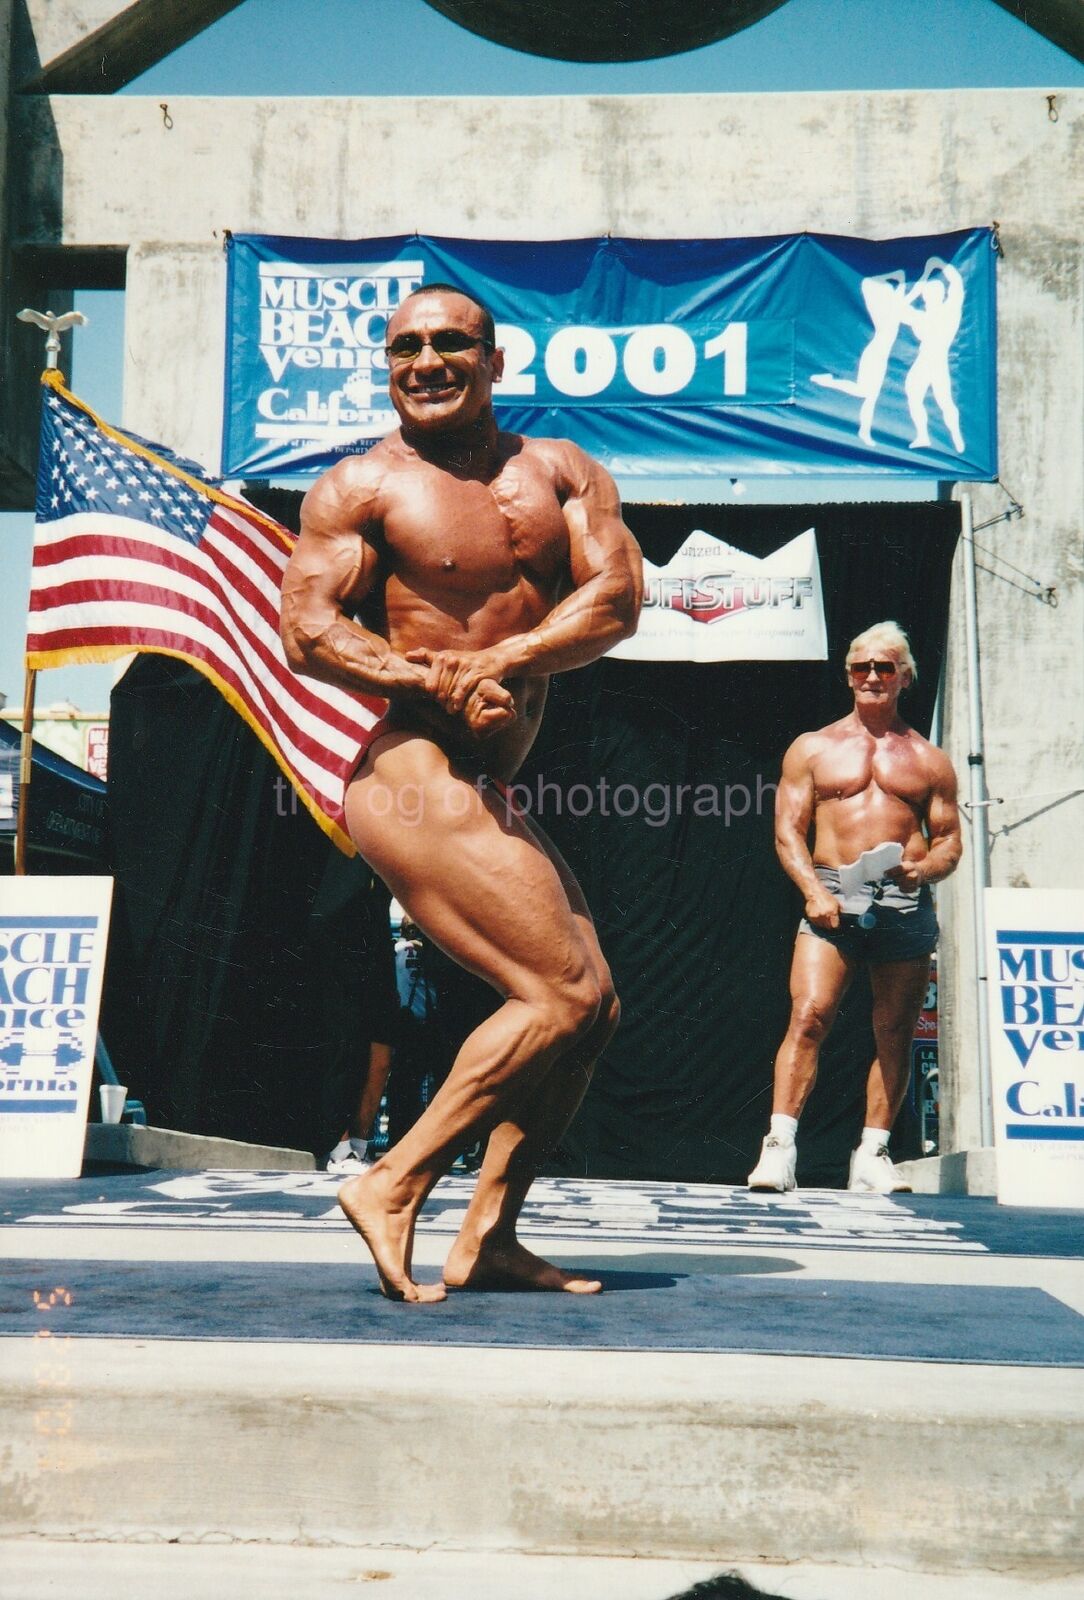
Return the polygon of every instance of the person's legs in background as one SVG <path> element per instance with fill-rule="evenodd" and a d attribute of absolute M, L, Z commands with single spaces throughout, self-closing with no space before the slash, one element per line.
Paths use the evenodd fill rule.
<path fill-rule="evenodd" d="M 349 1174 L 372 1162 L 368 1150 L 392 1065 L 392 1044 L 372 1040 L 368 1047 L 368 1063 L 357 1108 L 341 1138 L 329 1154 L 326 1163 L 326 1171 Z"/>

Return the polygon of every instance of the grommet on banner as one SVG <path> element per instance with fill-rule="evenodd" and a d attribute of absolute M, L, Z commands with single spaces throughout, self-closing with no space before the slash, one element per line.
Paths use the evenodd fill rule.
<path fill-rule="evenodd" d="M 992 233 L 991 240 L 991 247 L 1000 259 L 1004 259 L 1004 251 L 1000 237 L 1000 225 L 997 220 L 993 220 L 991 224 Z"/>

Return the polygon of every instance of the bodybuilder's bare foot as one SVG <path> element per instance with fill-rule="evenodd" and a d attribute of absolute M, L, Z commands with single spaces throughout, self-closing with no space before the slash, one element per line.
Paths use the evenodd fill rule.
<path fill-rule="evenodd" d="M 601 1281 L 565 1271 L 535 1255 L 514 1239 L 509 1243 L 497 1243 L 486 1239 L 476 1250 L 458 1241 L 453 1247 L 443 1272 L 444 1282 L 449 1289 L 487 1291 L 553 1291 L 592 1295 L 601 1291 Z"/>
<path fill-rule="evenodd" d="M 397 1210 L 388 1203 L 387 1186 L 380 1171 L 373 1170 L 361 1176 L 348 1179 L 338 1191 L 338 1201 L 346 1216 L 367 1245 L 377 1269 L 382 1293 L 389 1299 L 409 1303 L 433 1303 L 447 1298 L 443 1284 L 419 1285 L 410 1278 L 410 1259 L 414 1219 L 409 1213 Z"/>

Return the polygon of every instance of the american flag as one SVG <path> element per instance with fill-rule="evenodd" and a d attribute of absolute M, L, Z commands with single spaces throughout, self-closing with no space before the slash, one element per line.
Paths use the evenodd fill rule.
<path fill-rule="evenodd" d="M 46 373 L 36 509 L 32 582 L 26 658 L 29 669 L 116 658 L 143 649 L 173 656 L 192 664 L 214 683 L 270 752 L 319 825 L 348 853 L 354 853 L 343 822 L 343 787 L 387 708 L 386 701 L 298 678 L 287 665 L 279 636 L 280 583 L 294 542 L 293 534 L 252 506 L 207 484 L 161 449 L 106 425 L 63 387 L 55 373 Z"/>

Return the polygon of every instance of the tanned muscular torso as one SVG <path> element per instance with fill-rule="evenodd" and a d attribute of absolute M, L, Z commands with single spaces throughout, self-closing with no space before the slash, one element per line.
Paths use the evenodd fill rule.
<path fill-rule="evenodd" d="M 834 866 L 854 860 L 864 850 L 880 842 L 893 841 L 903 845 L 905 861 L 924 859 L 928 845 L 923 828 L 940 753 L 910 727 L 893 728 L 876 737 L 850 717 L 806 737 L 813 788 L 814 840 L 812 854 L 815 863 Z"/>
<path fill-rule="evenodd" d="M 536 627 L 571 587 L 568 530 L 560 508 L 568 491 L 570 463 L 560 441 L 528 439 L 501 433 L 496 470 L 485 482 L 457 475 L 418 456 L 397 437 L 380 444 L 364 459 L 373 484 L 372 506 L 364 535 L 380 559 L 376 580 L 358 610 L 358 619 L 403 655 L 414 648 L 479 650 Z M 504 679 L 515 700 L 517 719 L 494 737 L 474 740 L 463 723 L 430 703 L 403 697 L 392 700 L 391 725 L 434 734 L 447 749 L 478 758 L 497 777 L 510 780 L 522 763 L 538 731 L 547 694 L 548 676 Z"/>

